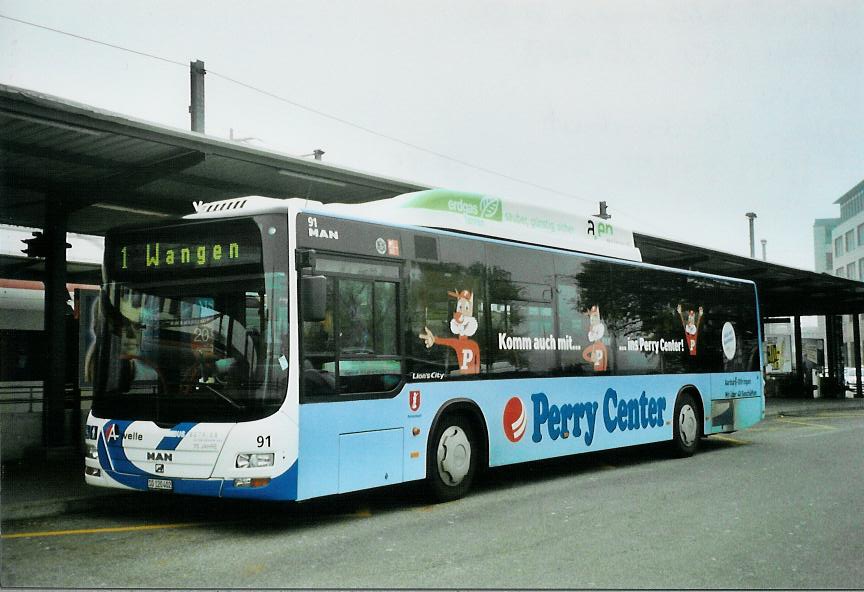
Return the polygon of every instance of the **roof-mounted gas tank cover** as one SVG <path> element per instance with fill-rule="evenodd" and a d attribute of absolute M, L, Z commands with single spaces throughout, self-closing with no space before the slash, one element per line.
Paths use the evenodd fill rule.
<path fill-rule="evenodd" d="M 635 246 L 632 231 L 600 217 L 576 213 L 572 208 L 544 206 L 517 200 L 507 200 L 493 196 L 440 189 L 433 189 L 404 194 L 391 198 L 356 204 L 322 204 L 316 201 L 293 199 L 278 199 L 260 196 L 247 196 L 205 203 L 199 202 L 194 204 L 196 212 L 184 217 L 194 219 L 279 212 L 286 212 L 292 202 L 299 207 L 339 213 L 356 218 L 394 224 L 444 229 L 637 261 L 641 261 L 641 253 Z"/>
<path fill-rule="evenodd" d="M 641 261 L 641 253 L 635 246 L 632 231 L 606 219 L 577 213 L 568 207 L 548 207 L 523 201 L 511 200 L 480 194 L 459 192 L 443 189 L 433 189 L 405 194 L 388 199 L 360 204 L 327 204 L 324 209 L 359 217 L 400 224 L 452 230 L 608 256 L 623 259 Z"/>

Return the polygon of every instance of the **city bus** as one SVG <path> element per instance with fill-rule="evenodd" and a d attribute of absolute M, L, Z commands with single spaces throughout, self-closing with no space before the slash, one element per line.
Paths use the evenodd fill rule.
<path fill-rule="evenodd" d="M 487 196 L 434 189 L 358 205 L 249 197 L 197 205 L 196 213 L 158 226 L 117 229 L 106 236 L 101 294 L 93 324 L 97 339 L 85 358 L 94 377 L 93 406 L 86 425 L 85 479 L 90 485 L 232 498 L 299 500 L 425 479 L 433 498 L 444 502 L 462 497 L 483 468 L 667 440 L 670 453 L 692 456 L 702 437 L 748 428 L 765 417 L 757 290 L 752 282 L 642 263 L 631 232 L 607 220 Z"/>

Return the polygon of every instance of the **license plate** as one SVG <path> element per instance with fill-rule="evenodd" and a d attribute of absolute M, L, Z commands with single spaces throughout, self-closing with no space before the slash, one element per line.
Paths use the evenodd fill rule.
<path fill-rule="evenodd" d="M 148 484 L 148 489 L 157 490 L 166 490 L 168 491 L 173 490 L 173 481 L 166 479 L 148 479 L 147 486 Z"/>

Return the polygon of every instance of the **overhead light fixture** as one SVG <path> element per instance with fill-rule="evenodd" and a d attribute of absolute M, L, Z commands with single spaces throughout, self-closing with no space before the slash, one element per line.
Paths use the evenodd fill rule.
<path fill-rule="evenodd" d="M 158 217 L 173 217 L 173 215 L 171 214 L 149 210 L 128 207 L 114 204 L 104 203 L 97 203 L 92 206 L 97 208 L 132 213 L 143 215 Z"/>
<path fill-rule="evenodd" d="M 278 174 L 320 183 L 340 187 L 345 187 L 348 185 L 342 182 L 310 175 L 295 172 L 282 169 L 278 169 Z"/>

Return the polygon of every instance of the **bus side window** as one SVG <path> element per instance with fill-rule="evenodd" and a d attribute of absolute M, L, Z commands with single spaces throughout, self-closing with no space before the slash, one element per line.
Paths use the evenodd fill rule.
<path fill-rule="evenodd" d="M 555 335 L 553 310 L 551 301 L 552 287 L 545 285 L 492 281 L 490 285 L 490 307 L 492 326 L 492 359 L 488 371 L 493 374 L 510 373 L 545 375 L 555 369 L 557 342 Z"/>
<path fill-rule="evenodd" d="M 409 376 L 416 378 L 469 376 L 479 374 L 485 365 L 485 351 L 486 321 L 483 294 L 483 265 L 476 262 L 469 266 L 451 262 L 411 262 L 409 270 L 410 281 L 407 292 L 405 335 Z M 444 255 L 461 244 L 457 241 L 440 245 Z M 476 344 L 477 350 L 471 349 Z M 465 354 L 466 349 L 472 352 Z"/>
<path fill-rule="evenodd" d="M 680 360 L 680 356 L 673 352 L 660 351 L 661 340 L 669 342 L 675 339 L 680 331 L 680 326 L 670 294 L 676 291 L 676 277 L 635 266 L 612 266 L 610 270 L 607 310 L 611 313 L 608 319 L 610 336 L 615 338 L 615 375 L 635 375 L 654 374 L 662 371 L 666 363 L 673 369 L 675 360 Z"/>
<path fill-rule="evenodd" d="M 323 273 L 327 278 L 327 300 L 324 321 L 303 323 L 303 396 L 310 399 L 331 398 L 337 396 L 372 394 L 391 391 L 401 382 L 402 370 L 398 342 L 398 284 L 395 280 L 400 276 L 398 267 L 390 265 L 379 265 L 373 262 L 318 258 L 316 273 Z"/>
<path fill-rule="evenodd" d="M 560 355 L 561 371 L 566 375 L 581 375 L 589 372 L 589 363 L 582 358 L 581 347 L 577 349 L 584 339 L 584 331 L 583 327 L 585 317 L 579 298 L 579 289 L 573 284 L 559 282 L 557 286 L 557 303 L 559 324 L 557 334 L 565 339 L 568 347 L 560 349 Z"/>
<path fill-rule="evenodd" d="M 335 373 L 332 368 L 336 350 L 335 343 L 334 320 L 333 316 L 335 292 L 335 281 L 332 277 L 327 280 L 327 306 L 324 320 L 317 322 L 303 322 L 303 352 L 302 373 L 304 394 L 309 397 L 324 397 L 336 394 Z"/>
<path fill-rule="evenodd" d="M 390 391 L 401 381 L 401 368 L 396 341 L 398 309 L 396 284 L 391 282 L 339 279 L 339 351 L 338 390 L 340 394 L 347 394 Z"/>
<path fill-rule="evenodd" d="M 489 354 L 487 358 L 487 371 L 493 375 L 545 376 L 556 370 L 556 363 L 558 342 L 555 334 L 553 301 L 554 287 L 554 264 L 552 255 L 541 251 L 534 251 L 521 247 L 489 244 L 485 246 L 488 280 L 491 323 Z"/>
<path fill-rule="evenodd" d="M 373 334 L 374 322 L 372 295 L 373 283 L 368 281 L 342 279 L 339 283 L 339 317 L 340 339 L 340 353 L 349 355 L 354 354 L 369 354 L 374 352 Z"/>

